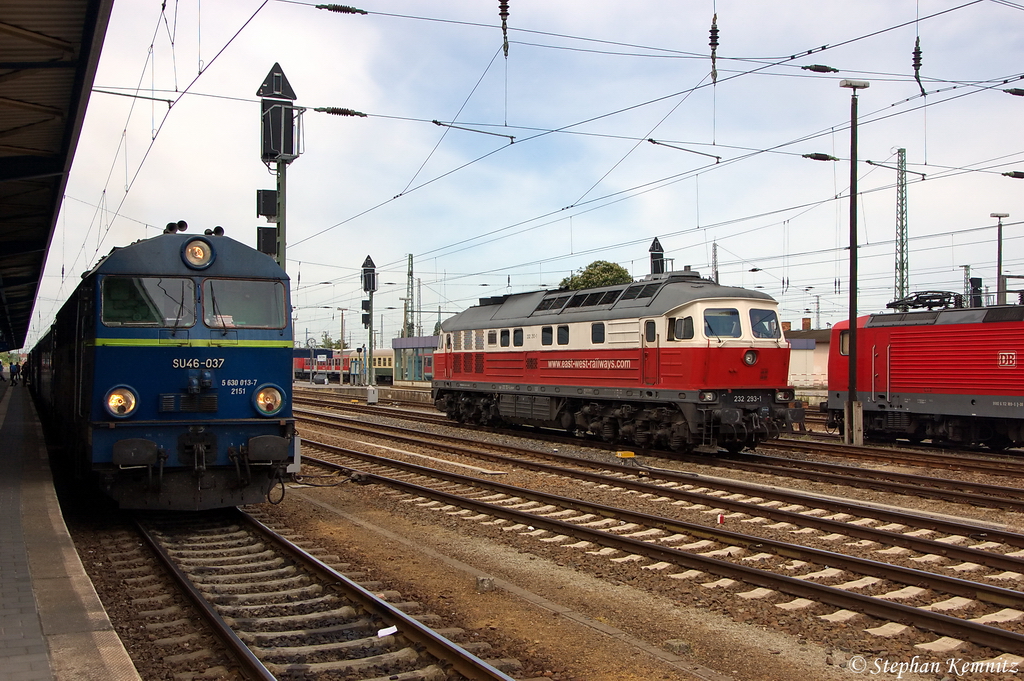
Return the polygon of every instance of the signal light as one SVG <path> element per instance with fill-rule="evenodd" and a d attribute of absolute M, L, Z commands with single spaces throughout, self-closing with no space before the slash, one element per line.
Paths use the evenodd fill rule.
<path fill-rule="evenodd" d="M 364 328 L 368 328 L 371 322 L 371 313 L 363 313 L 361 316 L 361 320 Z"/>

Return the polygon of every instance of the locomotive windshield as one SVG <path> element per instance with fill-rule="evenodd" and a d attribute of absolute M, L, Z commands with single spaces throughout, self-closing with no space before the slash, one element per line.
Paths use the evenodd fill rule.
<path fill-rule="evenodd" d="M 107 326 L 175 327 L 191 327 L 196 322 L 195 307 L 195 286 L 191 278 L 108 276 L 101 281 L 101 322 Z"/>
<path fill-rule="evenodd" d="M 781 330 L 775 310 L 751 309 L 749 312 L 753 336 L 756 338 L 764 338 L 777 339 L 781 338 Z"/>
<path fill-rule="evenodd" d="M 741 336 L 740 317 L 736 308 L 712 308 L 704 311 L 705 335 L 709 337 L 726 338 L 737 338 Z"/>
<path fill-rule="evenodd" d="M 203 282 L 203 321 L 210 328 L 258 328 L 279 329 L 286 327 L 285 289 L 282 283 L 277 281 L 225 279 L 208 279 Z"/>

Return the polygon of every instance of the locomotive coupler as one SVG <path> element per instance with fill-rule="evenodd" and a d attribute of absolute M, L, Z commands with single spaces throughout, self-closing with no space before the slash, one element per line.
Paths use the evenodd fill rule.
<path fill-rule="evenodd" d="M 162 484 L 164 469 L 164 465 L 168 457 L 165 449 L 161 447 L 158 451 L 157 470 L 158 470 L 157 483 L 155 489 L 153 486 L 153 465 L 147 466 L 148 488 L 158 490 L 162 489 Z"/>
<path fill-rule="evenodd" d="M 194 467 L 194 471 L 200 478 L 206 473 L 206 448 L 204 444 L 198 443 L 193 445 Z"/>
<path fill-rule="evenodd" d="M 234 463 L 240 487 L 248 485 L 251 480 L 251 472 L 248 457 L 244 455 L 233 447 L 229 447 L 228 452 L 229 459 Z M 242 468 L 243 464 L 245 471 L 243 476 Z"/>

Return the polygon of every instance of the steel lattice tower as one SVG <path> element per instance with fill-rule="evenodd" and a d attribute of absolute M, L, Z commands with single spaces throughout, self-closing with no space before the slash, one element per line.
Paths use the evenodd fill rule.
<path fill-rule="evenodd" d="M 907 215 L 908 202 L 907 193 L 906 148 L 900 148 L 896 151 L 898 155 L 897 168 L 896 225 L 895 287 L 895 300 L 905 299 L 909 294 L 908 228 Z"/>

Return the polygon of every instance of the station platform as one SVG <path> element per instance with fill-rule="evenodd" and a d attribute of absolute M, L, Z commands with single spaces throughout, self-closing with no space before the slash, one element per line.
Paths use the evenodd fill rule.
<path fill-rule="evenodd" d="M 79 559 L 64 522 L 53 485 L 43 433 L 28 390 L 22 383 L 12 387 L 9 380 L 0 382 L 0 681 L 19 681 L 88 679 L 133 681 L 140 678 L 113 627 Z"/>

